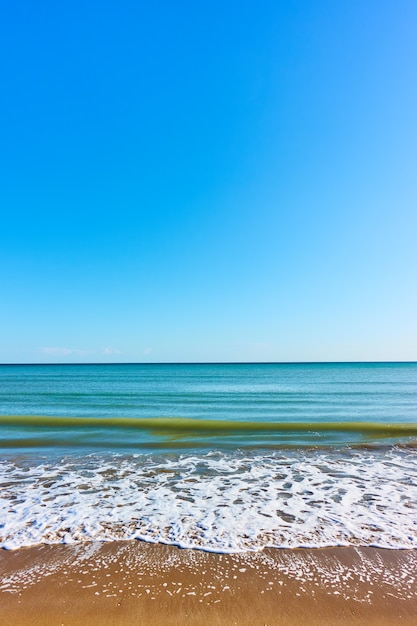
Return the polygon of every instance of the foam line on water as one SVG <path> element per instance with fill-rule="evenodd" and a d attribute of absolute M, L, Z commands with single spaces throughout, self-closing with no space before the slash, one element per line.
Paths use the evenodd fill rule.
<path fill-rule="evenodd" d="M 309 451 L 301 455 L 295 452 L 235 452 L 231 453 L 213 452 L 203 455 L 124 455 L 116 454 L 58 458 L 33 465 L 23 456 L 0 462 L 0 547 L 12 549 L 42 543 L 64 543 L 137 539 L 217 552 L 235 552 L 261 550 L 265 547 L 320 547 L 342 545 L 372 545 L 387 548 L 417 548 L 417 456 L 412 453 L 392 449 L 388 452 L 347 450 L 340 452 Z"/>

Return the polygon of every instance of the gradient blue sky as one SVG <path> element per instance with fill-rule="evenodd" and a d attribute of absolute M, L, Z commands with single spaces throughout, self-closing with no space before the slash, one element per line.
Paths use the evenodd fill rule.
<path fill-rule="evenodd" d="M 0 224 L 0 362 L 417 360 L 417 5 L 414 0 L 354 0 L 342 3 L 333 0 L 172 2 L 104 1 L 38 2 L 2 1 L 0 28 L 1 83 Z"/>

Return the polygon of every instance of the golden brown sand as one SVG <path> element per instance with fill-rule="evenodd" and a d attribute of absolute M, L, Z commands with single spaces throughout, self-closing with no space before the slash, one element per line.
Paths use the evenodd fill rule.
<path fill-rule="evenodd" d="M 0 553 L 0 621 L 3 626 L 63 626 L 158 625 L 288 625 L 316 625 L 351 624 L 376 625 L 417 624 L 417 552 L 360 548 L 277 550 L 269 549 L 257 554 L 221 555 L 137 542 L 44 546 Z"/>

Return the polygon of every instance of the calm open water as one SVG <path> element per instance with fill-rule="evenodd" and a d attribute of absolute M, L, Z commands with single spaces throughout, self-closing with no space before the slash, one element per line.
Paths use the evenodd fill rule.
<path fill-rule="evenodd" d="M 0 366 L 0 545 L 10 549 L 32 544 L 95 540 L 138 539 L 223 552 L 258 550 L 266 546 L 287 547 L 345 545 L 376 545 L 386 547 L 417 547 L 417 363 L 382 363 L 376 364 L 241 364 Z"/>

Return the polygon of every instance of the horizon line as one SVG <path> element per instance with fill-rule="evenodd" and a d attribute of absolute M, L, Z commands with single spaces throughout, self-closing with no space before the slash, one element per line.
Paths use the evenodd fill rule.
<path fill-rule="evenodd" d="M 335 360 L 329 361 L 324 361 L 163 361 L 159 362 L 139 361 L 131 361 L 123 362 L 119 361 L 111 362 L 32 362 L 6 363 L 0 363 L 0 367 L 6 366 L 71 366 L 75 365 L 80 366 L 96 366 L 101 365 L 105 366 L 122 365 L 145 365 L 149 366 L 156 365 L 311 365 L 342 364 L 417 364 L 417 360 Z"/>

